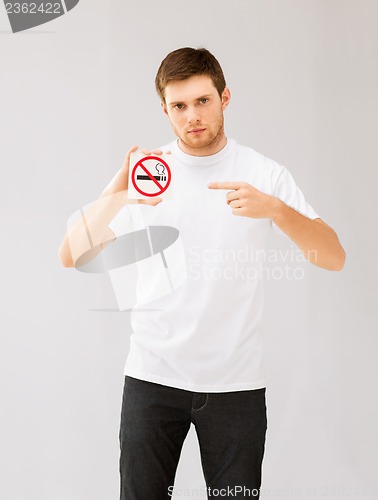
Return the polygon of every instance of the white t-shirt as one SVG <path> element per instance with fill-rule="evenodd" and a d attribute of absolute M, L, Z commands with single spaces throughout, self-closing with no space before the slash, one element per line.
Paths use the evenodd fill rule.
<path fill-rule="evenodd" d="M 132 334 L 130 338 L 130 350 L 123 374 L 148 381 L 197 392 L 223 392 L 256 389 L 266 386 L 263 362 L 262 314 L 263 310 L 263 283 L 260 271 L 267 232 L 275 226 L 270 219 L 235 216 L 226 201 L 227 190 L 208 189 L 208 182 L 245 181 L 263 192 L 277 197 L 296 210 L 311 219 L 319 217 L 306 200 L 287 169 L 249 147 L 242 146 L 232 139 L 228 139 L 226 146 L 216 154 L 209 156 L 191 156 L 181 151 L 176 140 L 161 148 L 164 152 L 170 150 L 172 154 L 172 199 L 166 200 L 155 206 L 136 205 L 143 215 L 146 225 L 158 225 L 173 226 L 179 230 L 186 258 L 187 278 L 180 286 L 168 294 L 132 310 L 131 315 Z M 125 232 L 126 212 L 122 208 L 109 225 L 116 236 Z"/>

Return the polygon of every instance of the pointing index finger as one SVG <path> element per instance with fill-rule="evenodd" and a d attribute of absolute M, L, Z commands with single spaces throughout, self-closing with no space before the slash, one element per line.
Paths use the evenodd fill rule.
<path fill-rule="evenodd" d="M 226 189 L 236 190 L 240 188 L 241 187 L 241 183 L 239 182 L 211 182 L 208 184 L 208 188 L 213 189 L 223 189 L 228 190 Z"/>

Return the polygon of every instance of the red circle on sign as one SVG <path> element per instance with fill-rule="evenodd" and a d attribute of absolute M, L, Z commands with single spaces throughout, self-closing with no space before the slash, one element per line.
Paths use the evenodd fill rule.
<path fill-rule="evenodd" d="M 132 183 L 135 189 L 141 194 L 145 196 L 151 197 L 155 197 L 161 194 L 166 191 L 170 183 L 171 179 L 171 171 L 168 165 L 162 158 L 155 156 L 146 156 L 138 161 L 134 166 L 131 177 Z M 143 162 L 147 160 L 157 160 L 165 166 L 167 170 L 167 184 L 163 187 L 159 184 L 157 180 L 153 178 L 152 174 L 148 171 L 146 167 L 143 166 Z M 135 172 L 138 167 L 140 167 L 149 175 L 151 179 L 155 184 L 161 188 L 160 190 L 155 193 L 147 193 L 143 191 L 137 186 L 135 178 Z"/>

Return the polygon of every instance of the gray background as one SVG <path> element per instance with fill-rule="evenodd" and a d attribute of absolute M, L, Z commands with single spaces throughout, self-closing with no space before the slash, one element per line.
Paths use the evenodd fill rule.
<path fill-rule="evenodd" d="M 337 232 L 348 256 L 342 273 L 326 271 L 305 262 L 303 280 L 266 280 L 265 351 L 267 375 L 268 431 L 263 473 L 264 499 L 323 497 L 377 499 L 377 316 L 376 145 L 378 106 L 377 36 L 378 3 L 374 0 L 272 0 L 127 2 L 123 0 L 96 2 L 83 0 L 68 14 L 28 32 L 11 35 L 5 9 L 0 9 L 1 97 L 1 226 L 2 230 L 1 329 L 0 497 L 9 500 L 99 500 L 119 498 L 118 437 L 124 363 L 129 350 L 130 314 L 118 312 L 108 276 L 83 274 L 61 267 L 57 253 L 70 214 L 95 199 L 120 167 L 129 146 L 156 147 L 173 139 L 169 123 L 162 112 L 152 83 L 159 63 L 168 52 L 181 46 L 206 46 L 220 59 L 233 99 L 226 113 L 226 134 L 288 167 L 311 205 Z M 192 427 L 183 448 L 175 485 L 181 495 L 204 484 L 195 432 Z M 272 233 L 268 240 L 272 248 L 290 249 L 292 244 L 286 237 Z"/>

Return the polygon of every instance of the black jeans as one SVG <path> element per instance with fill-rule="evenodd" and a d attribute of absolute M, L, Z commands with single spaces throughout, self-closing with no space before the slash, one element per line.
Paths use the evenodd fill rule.
<path fill-rule="evenodd" d="M 174 487 L 174 480 L 182 447 L 192 422 L 198 437 L 202 465 L 207 491 L 208 498 L 259 498 L 267 421 L 265 398 L 265 388 L 221 393 L 200 393 L 171 387 L 137 379 L 129 376 L 125 376 L 119 437 L 120 441 L 120 500 L 166 500 L 172 498 Z"/>

